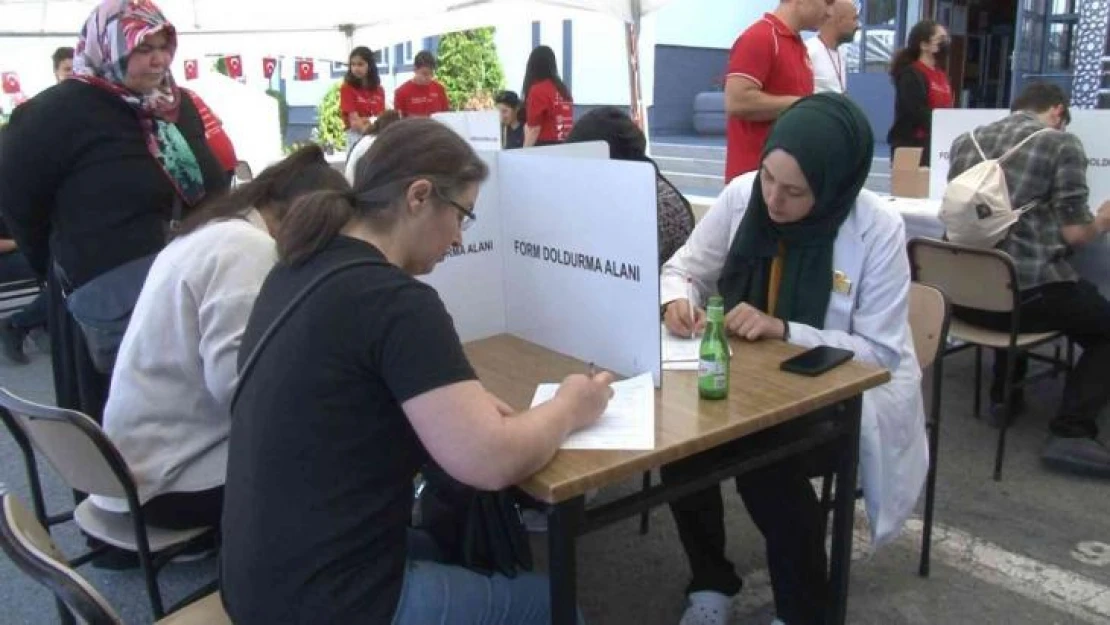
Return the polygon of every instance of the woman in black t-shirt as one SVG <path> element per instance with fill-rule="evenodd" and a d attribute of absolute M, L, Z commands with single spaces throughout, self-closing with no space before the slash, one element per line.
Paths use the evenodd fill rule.
<path fill-rule="evenodd" d="M 546 465 L 569 433 L 598 419 L 609 399 L 610 375 L 568 377 L 552 401 L 510 417 L 514 410 L 484 390 L 466 358 L 451 319 L 435 290 L 413 277 L 430 272 L 475 218 L 473 206 L 488 169 L 465 141 L 439 122 L 413 117 L 385 129 L 358 164 L 353 193 L 321 192 L 297 202 L 278 232 L 279 263 L 263 285 L 240 346 L 241 367 L 282 310 L 308 284 L 340 265 L 362 261 L 324 280 L 266 340 L 252 368 L 243 372 L 232 418 L 223 523 L 222 596 L 229 614 L 239 625 L 487 623 L 546 623 L 550 621 L 547 580 L 537 575 L 486 576 L 434 561 L 409 548 L 413 477 L 429 457 L 460 482 L 491 491 L 517 482 Z"/>

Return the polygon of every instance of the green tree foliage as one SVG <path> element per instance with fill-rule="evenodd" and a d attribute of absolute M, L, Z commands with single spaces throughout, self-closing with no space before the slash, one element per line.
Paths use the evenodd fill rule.
<path fill-rule="evenodd" d="M 338 151 L 346 150 L 346 136 L 340 108 L 339 95 L 341 83 L 337 82 L 330 88 L 317 109 L 318 122 L 315 139 L 326 150 L 329 146 Z"/>
<path fill-rule="evenodd" d="M 481 107 L 492 108 L 492 95 L 504 88 L 504 75 L 497 53 L 494 41 L 494 28 L 488 27 L 474 30 L 446 34 L 440 40 L 437 55 L 438 66 L 437 79 L 445 86 L 452 110 L 467 110 Z"/>

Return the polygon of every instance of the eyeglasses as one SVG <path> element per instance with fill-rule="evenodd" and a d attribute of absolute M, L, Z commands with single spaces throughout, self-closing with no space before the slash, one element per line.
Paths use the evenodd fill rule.
<path fill-rule="evenodd" d="M 464 231 L 468 230 L 477 219 L 477 217 L 474 213 L 472 208 L 467 208 L 460 203 L 445 196 L 436 188 L 436 195 L 443 201 L 449 204 L 460 213 L 460 229 Z"/>

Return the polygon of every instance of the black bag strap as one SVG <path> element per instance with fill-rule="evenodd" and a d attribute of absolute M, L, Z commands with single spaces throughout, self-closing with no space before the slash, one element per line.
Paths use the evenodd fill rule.
<path fill-rule="evenodd" d="M 259 339 L 248 357 L 240 369 L 235 391 L 231 401 L 229 410 L 233 410 L 236 404 L 245 381 L 258 359 L 263 349 L 273 336 L 304 300 L 323 283 L 332 277 L 344 271 L 355 267 L 376 265 L 383 266 L 388 264 L 378 259 L 358 259 L 344 262 L 329 268 L 311 281 L 301 289 L 271 323 Z"/>

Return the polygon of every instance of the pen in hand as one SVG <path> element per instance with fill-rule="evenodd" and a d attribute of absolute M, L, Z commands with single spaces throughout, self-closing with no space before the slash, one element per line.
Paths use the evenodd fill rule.
<path fill-rule="evenodd" d="M 693 295 L 692 278 L 686 277 L 686 292 L 688 304 L 690 327 L 690 339 L 694 339 L 696 334 L 696 322 L 695 303 Z"/>

